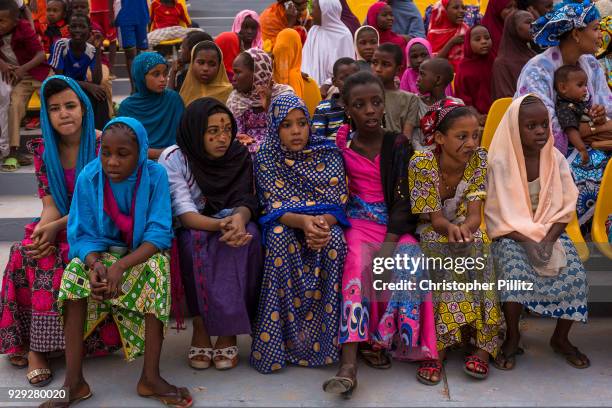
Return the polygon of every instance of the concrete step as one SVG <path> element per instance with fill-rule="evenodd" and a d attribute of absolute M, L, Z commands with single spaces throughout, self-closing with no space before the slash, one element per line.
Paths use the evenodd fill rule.
<path fill-rule="evenodd" d="M 612 373 L 612 354 L 607 347 L 612 318 L 594 318 L 585 325 L 573 325 L 572 340 L 590 358 L 592 365 L 589 369 L 578 371 L 567 364 L 563 358 L 553 353 L 547 344 L 555 324 L 554 319 L 528 318 L 523 321 L 521 345 L 525 350 L 525 354 L 517 358 L 516 368 L 508 372 L 492 368 L 486 381 L 476 381 L 463 373 L 464 355 L 459 351 L 449 353 L 440 385 L 429 387 L 419 384 L 415 378 L 417 364 L 394 361 L 389 370 L 376 370 L 359 362 L 359 385 L 350 400 L 321 391 L 321 383 L 336 373 L 337 365 L 318 368 L 290 366 L 273 375 L 262 375 L 249 366 L 248 362 L 251 340 L 249 336 L 239 336 L 240 362 L 236 368 L 228 371 L 218 371 L 213 368 L 200 371 L 189 368 L 186 358 L 191 338 L 191 322 L 187 321 L 188 329 L 179 332 L 169 328 L 164 340 L 160 365 L 162 374 L 170 383 L 187 387 L 194 399 L 194 407 L 354 407 L 401 407 L 409 405 L 419 407 L 601 407 L 610 406 L 612 395 L 610 380 Z M 78 407 L 160 407 L 158 402 L 138 397 L 135 388 L 142 366 L 142 358 L 131 364 L 125 362 L 119 352 L 109 356 L 84 359 L 84 376 L 92 388 L 93 397 L 80 403 Z M 0 362 L 0 387 L 29 389 L 24 370 L 17 370 L 9 365 L 8 359 L 2 358 Z M 47 389 L 61 388 L 65 373 L 65 363 L 63 357 L 49 361 L 55 376 Z M 17 406 L 8 403 L 3 406 Z"/>

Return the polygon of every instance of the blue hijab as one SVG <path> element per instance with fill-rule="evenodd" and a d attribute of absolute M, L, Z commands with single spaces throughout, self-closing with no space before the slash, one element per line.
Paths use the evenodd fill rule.
<path fill-rule="evenodd" d="M 175 90 L 166 89 L 160 93 L 152 92 L 147 88 L 145 76 L 151 69 L 160 64 L 168 65 L 163 56 L 156 52 L 145 52 L 139 54 L 134 60 L 131 67 L 131 74 L 137 92 L 124 100 L 119 107 L 118 115 L 135 118 L 140 121 L 148 133 L 150 147 L 158 149 L 167 147 L 175 144 L 176 133 L 184 108 L 183 100 Z"/>
<path fill-rule="evenodd" d="M 96 159 L 96 137 L 94 115 L 89 99 L 77 82 L 67 76 L 56 75 L 46 79 L 42 85 L 40 93 L 43 97 L 41 97 L 41 126 L 44 142 L 43 160 L 45 164 L 51 194 L 58 210 L 62 216 L 68 215 L 70 205 L 64 173 L 59 154 L 58 145 L 59 136 L 52 126 L 49 116 L 46 98 L 44 98 L 45 89 L 49 82 L 59 80 L 64 81 L 77 96 L 81 103 L 84 111 L 78 156 L 75 174 L 75 179 L 90 161 Z"/>
<path fill-rule="evenodd" d="M 132 118 L 118 117 L 108 123 L 104 130 L 116 124 L 123 124 L 130 128 L 136 136 L 139 146 L 139 157 L 136 169 L 127 179 L 117 183 L 110 183 L 113 194 L 122 213 L 130 215 L 132 202 L 135 193 L 133 240 L 128 246 L 136 250 L 145 240 L 161 250 L 169 249 L 173 235 L 172 228 L 172 216 L 169 186 L 165 169 L 155 162 L 147 159 L 148 144 L 146 131 L 140 122 Z M 121 237 L 121 233 L 104 209 L 104 187 L 106 179 L 100 157 L 88 164 L 77 181 L 68 223 L 68 239 L 70 247 L 70 258 L 77 257 L 84 261 L 87 255 L 92 252 L 106 252 L 110 246 L 126 246 Z M 141 177 L 138 183 L 138 173 Z"/>
<path fill-rule="evenodd" d="M 531 30 L 536 44 L 545 47 L 557 46 L 560 42 L 560 38 L 566 33 L 576 28 L 583 28 L 595 20 L 600 20 L 600 15 L 598 9 L 588 0 L 583 3 L 570 0 L 566 0 L 554 6 L 554 10 L 537 19 L 532 25 Z"/>
<path fill-rule="evenodd" d="M 349 226 L 344 210 L 348 195 L 343 160 L 337 147 L 327 138 L 310 133 L 309 140 L 305 148 L 298 152 L 291 152 L 281 144 L 279 133 L 280 124 L 294 108 L 302 110 L 309 121 L 308 109 L 300 98 L 293 94 L 283 94 L 274 99 L 269 109 L 268 118 L 268 134 L 255 159 L 255 169 L 258 195 L 263 209 L 263 214 L 259 221 L 264 228 L 264 233 L 281 216 L 288 212 L 313 215 L 330 214 L 336 217 L 340 225 Z"/>

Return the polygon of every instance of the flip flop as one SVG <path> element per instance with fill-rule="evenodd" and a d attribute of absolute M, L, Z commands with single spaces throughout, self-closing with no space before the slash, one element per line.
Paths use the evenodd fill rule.
<path fill-rule="evenodd" d="M 575 368 L 580 369 L 585 369 L 591 366 L 590 361 L 587 356 L 579 351 L 577 347 L 573 347 L 572 351 L 567 352 L 560 349 L 555 346 L 551 345 L 552 348 L 555 353 L 563 356 L 568 364 Z M 586 358 L 586 363 L 583 365 L 579 365 L 572 361 L 571 358 L 574 358 L 583 362 Z"/>
<path fill-rule="evenodd" d="M 175 391 L 162 394 L 155 393 L 149 394 L 142 394 L 138 391 L 138 396 L 145 398 L 150 398 L 159 401 L 168 407 L 175 408 L 187 408 L 191 407 L 193 403 L 193 399 L 190 394 L 187 388 L 181 387 L 183 388 L 174 387 Z M 181 404 L 184 400 L 186 403 Z"/>
<path fill-rule="evenodd" d="M 389 369 L 391 366 L 391 361 L 387 354 L 386 354 L 384 350 L 380 350 L 376 351 L 368 349 L 360 349 L 359 352 L 361 356 L 364 360 L 367 365 L 373 368 L 380 369 Z"/>
<path fill-rule="evenodd" d="M 13 156 L 9 156 L 4 159 L 4 160 L 1 167 L 3 172 L 13 172 L 17 171 L 21 167 L 19 163 L 17 158 Z"/>
<path fill-rule="evenodd" d="M 357 379 L 353 379 L 345 377 L 334 376 L 327 380 L 323 384 L 323 388 L 324 392 L 341 395 L 349 399 L 352 395 L 353 391 L 357 388 L 358 384 Z"/>
<path fill-rule="evenodd" d="M 90 390 L 89 393 L 84 396 L 73 399 L 66 402 L 51 401 L 47 401 L 41 404 L 38 408 L 66 408 L 75 405 L 80 402 L 84 401 L 94 396 Z"/>
<path fill-rule="evenodd" d="M 493 366 L 500 370 L 509 371 L 515 368 L 516 362 L 516 356 L 524 354 L 524 350 L 520 347 L 517 347 L 517 349 L 509 354 L 505 354 L 501 349 L 498 355 L 493 361 Z M 500 363 L 499 358 L 504 358 L 504 364 Z M 512 362 L 511 367 L 506 367 L 506 363 Z"/>

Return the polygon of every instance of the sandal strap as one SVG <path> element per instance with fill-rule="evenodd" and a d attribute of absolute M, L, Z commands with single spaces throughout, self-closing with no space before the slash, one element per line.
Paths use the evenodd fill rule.
<path fill-rule="evenodd" d="M 221 357 L 226 358 L 231 360 L 232 359 L 238 355 L 238 347 L 236 346 L 232 346 L 220 349 L 215 349 L 214 352 L 214 357 Z"/>
<path fill-rule="evenodd" d="M 419 368 L 418 366 L 418 370 L 435 370 L 439 371 L 442 369 L 442 365 L 439 360 L 426 360 L 428 361 L 423 361 L 421 362 Z"/>
<path fill-rule="evenodd" d="M 466 368 L 469 363 L 473 364 L 473 369 L 470 371 L 479 372 L 476 368 L 481 368 L 484 372 L 481 373 L 484 374 L 488 373 L 489 369 L 489 364 L 485 361 L 475 355 L 471 355 L 466 357 L 465 362 Z"/>
<path fill-rule="evenodd" d="M 46 375 L 50 376 L 52 371 L 48 368 L 38 368 L 28 372 L 26 376 L 28 380 L 31 380 L 37 377 L 42 375 Z"/>
<path fill-rule="evenodd" d="M 208 359 L 212 358 L 213 353 L 213 349 L 211 348 L 203 348 L 191 346 L 189 352 L 188 356 L 190 359 L 194 357 L 199 356 L 201 355 L 210 358 Z"/>

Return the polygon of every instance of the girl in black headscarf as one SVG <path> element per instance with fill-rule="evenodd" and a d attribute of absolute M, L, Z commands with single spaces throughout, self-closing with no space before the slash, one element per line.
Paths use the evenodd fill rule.
<path fill-rule="evenodd" d="M 195 316 L 192 344 L 188 357 L 192 368 L 203 369 L 213 365 L 218 369 L 234 368 L 239 360 L 235 335 L 251 333 L 251 318 L 255 312 L 262 258 L 259 233 L 255 223 L 251 221 L 257 213 L 257 202 L 254 190 L 252 163 L 248 149 L 235 140 L 237 131 L 235 119 L 227 107 L 214 98 L 201 98 L 191 103 L 183 114 L 176 138 L 177 144 L 165 150 L 158 160 L 168 171 L 172 201 L 173 214 L 180 221 L 181 227 L 177 233 L 180 251 L 180 263 L 189 312 Z M 209 336 L 219 336 L 214 347 Z"/>

